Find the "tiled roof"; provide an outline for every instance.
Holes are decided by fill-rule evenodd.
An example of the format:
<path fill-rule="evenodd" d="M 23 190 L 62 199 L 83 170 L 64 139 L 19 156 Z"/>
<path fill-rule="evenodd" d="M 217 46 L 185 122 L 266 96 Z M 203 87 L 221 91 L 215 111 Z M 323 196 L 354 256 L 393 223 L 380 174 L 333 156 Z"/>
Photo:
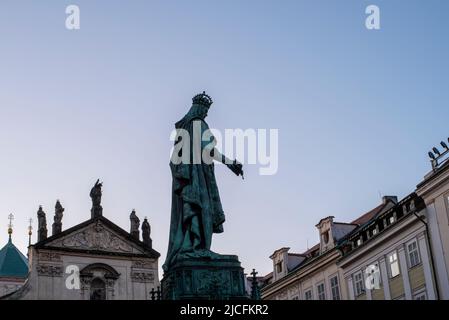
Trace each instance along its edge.
<path fill-rule="evenodd" d="M 28 261 L 26 257 L 20 252 L 12 242 L 10 238 L 8 242 L 0 251 L 0 277 L 11 277 L 26 278 L 28 274 Z"/>
<path fill-rule="evenodd" d="M 351 224 L 363 225 L 364 224 L 369 221 L 377 215 L 385 206 L 385 204 L 383 203 L 381 204 L 370 211 L 357 218 L 357 219 L 351 222 Z"/>
<path fill-rule="evenodd" d="M 319 243 L 315 245 L 303 253 L 301 254 L 306 256 L 312 253 L 320 248 L 320 243 Z"/>
<path fill-rule="evenodd" d="M 364 224 L 369 221 L 373 218 L 379 213 L 383 210 L 386 204 L 382 203 L 373 209 L 360 216 L 349 224 L 359 225 L 359 226 Z M 301 254 L 306 256 L 311 254 L 315 251 L 316 251 L 320 248 L 320 244 L 318 243 L 306 251 Z M 346 224 L 348 223 L 344 223 L 336 222 L 338 224 Z"/>
<path fill-rule="evenodd" d="M 389 204 L 384 202 L 379 205 L 373 209 L 365 213 L 350 223 L 333 222 L 339 224 L 343 224 L 354 225 L 358 228 L 373 219 L 385 209 Z M 292 271 L 297 269 L 306 264 L 312 260 L 318 257 L 317 253 L 319 253 L 320 243 L 316 244 L 304 252 L 300 254 L 295 254 L 293 255 L 303 256 L 307 257 L 291 270 Z M 289 249 L 287 248 L 282 248 L 277 250 L 278 251 L 284 249 Z M 288 254 L 291 255 L 293 254 Z"/>

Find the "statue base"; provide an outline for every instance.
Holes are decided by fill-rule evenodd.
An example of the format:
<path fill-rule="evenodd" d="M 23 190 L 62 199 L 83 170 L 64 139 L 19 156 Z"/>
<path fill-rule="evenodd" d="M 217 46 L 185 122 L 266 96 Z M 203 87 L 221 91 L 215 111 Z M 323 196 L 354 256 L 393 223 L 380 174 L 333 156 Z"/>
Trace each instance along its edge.
<path fill-rule="evenodd" d="M 218 255 L 213 258 L 200 257 L 202 258 L 182 258 L 175 262 L 165 274 L 161 282 L 162 288 L 162 299 L 167 300 L 194 300 L 198 299 L 205 300 L 219 300 L 242 299 L 248 299 L 245 288 L 245 280 L 243 270 L 237 256 L 233 255 Z"/>

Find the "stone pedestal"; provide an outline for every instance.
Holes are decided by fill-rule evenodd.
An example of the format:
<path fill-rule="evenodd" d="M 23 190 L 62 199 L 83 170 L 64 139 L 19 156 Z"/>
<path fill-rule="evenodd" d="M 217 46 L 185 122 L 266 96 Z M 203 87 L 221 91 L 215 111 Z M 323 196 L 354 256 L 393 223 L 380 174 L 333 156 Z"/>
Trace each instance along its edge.
<path fill-rule="evenodd" d="M 243 270 L 237 256 L 233 255 L 219 255 L 213 259 L 207 258 L 188 258 L 177 260 L 165 274 L 161 283 L 162 287 L 162 298 L 165 300 L 183 300 L 188 299 L 217 300 L 240 299 L 248 299 L 245 289 L 245 283 Z"/>

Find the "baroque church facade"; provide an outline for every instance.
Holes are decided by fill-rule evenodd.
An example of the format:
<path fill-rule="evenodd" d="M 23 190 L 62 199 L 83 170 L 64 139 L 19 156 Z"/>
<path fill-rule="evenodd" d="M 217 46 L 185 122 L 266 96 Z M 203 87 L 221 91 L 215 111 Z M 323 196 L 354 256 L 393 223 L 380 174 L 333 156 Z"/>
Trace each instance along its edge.
<path fill-rule="evenodd" d="M 28 273 L 23 285 L 19 288 L 0 297 L 0 299 L 16 299 L 33 300 L 40 299 L 55 300 L 59 299 L 70 300 L 147 300 L 154 299 L 155 293 L 160 287 L 158 271 L 158 261 L 160 254 L 152 248 L 152 242 L 150 236 L 150 226 L 146 218 L 141 225 L 134 209 L 130 216 L 131 229 L 129 233 L 102 215 L 101 202 L 101 184 L 97 182 L 91 192 L 92 203 L 91 218 L 66 230 L 62 231 L 62 217 L 64 209 L 58 201 L 55 207 L 55 215 L 52 227 L 52 235 L 47 237 L 46 215 L 41 206 L 38 211 L 38 240 L 35 244 L 31 244 L 28 249 Z M 142 240 L 140 240 L 140 231 L 142 231 Z"/>

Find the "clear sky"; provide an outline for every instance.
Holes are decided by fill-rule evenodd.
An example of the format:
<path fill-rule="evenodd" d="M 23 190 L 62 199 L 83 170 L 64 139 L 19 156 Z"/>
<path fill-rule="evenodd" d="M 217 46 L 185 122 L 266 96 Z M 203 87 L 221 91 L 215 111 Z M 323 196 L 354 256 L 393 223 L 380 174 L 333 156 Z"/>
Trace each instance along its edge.
<path fill-rule="evenodd" d="M 259 176 L 258 165 L 246 165 L 244 182 L 223 166 L 216 166 L 216 174 L 227 219 L 224 233 L 213 237 L 213 251 L 239 255 L 245 269 L 257 268 L 262 274 L 271 271 L 270 254 L 279 247 L 288 246 L 298 253 L 319 241 L 315 225 L 321 218 L 331 215 L 338 221 L 349 222 L 380 203 L 380 194 L 406 196 L 430 169 L 427 151 L 448 136 L 449 2 L 444 0 L 259 1 L 37 1 L 1 0 L 0 6 L 0 207 L 1 246 L 7 241 L 7 215 L 15 213 L 13 240 L 24 253 L 27 245 L 27 219 L 33 216 L 35 232 L 37 228 L 36 212 L 40 203 L 47 213 L 48 228 L 50 234 L 56 198 L 65 206 L 63 229 L 90 218 L 89 191 L 98 177 L 104 182 L 103 199 L 104 215 L 125 229 L 129 230 L 129 214 L 134 207 L 141 219 L 147 215 L 151 223 L 154 248 L 162 254 L 160 264 L 164 262 L 168 239 L 171 197 L 171 176 L 169 168 L 170 134 L 175 122 L 185 114 L 194 94 L 206 90 L 215 101 L 209 113 L 208 124 L 215 128 L 279 128 L 279 170 L 275 176 Z M 70 31 L 65 28 L 65 7 L 76 3 L 81 9 L 81 30 Z M 375 31 L 365 29 L 365 7 L 370 4 L 379 5 L 381 15 L 381 30 Z"/>

